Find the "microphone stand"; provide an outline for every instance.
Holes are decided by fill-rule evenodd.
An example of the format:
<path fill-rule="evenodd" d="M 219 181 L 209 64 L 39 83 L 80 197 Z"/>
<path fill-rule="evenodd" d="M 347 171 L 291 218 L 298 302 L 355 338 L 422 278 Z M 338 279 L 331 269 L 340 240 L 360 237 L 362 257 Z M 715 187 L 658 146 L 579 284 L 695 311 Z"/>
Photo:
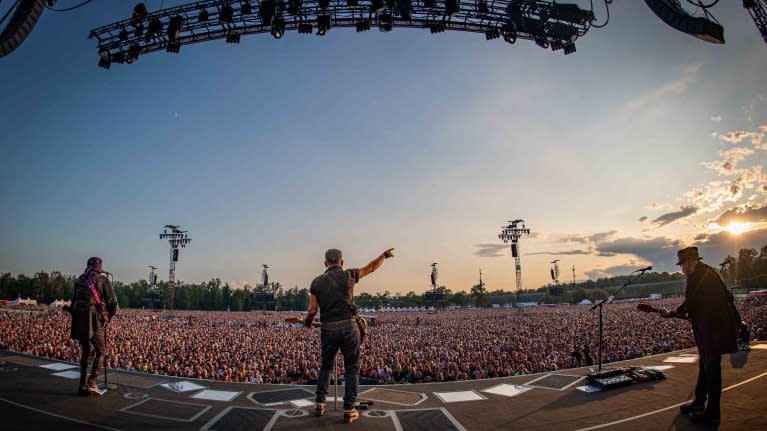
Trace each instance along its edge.
<path fill-rule="evenodd" d="M 603 335 L 603 304 L 613 302 L 614 296 L 621 292 L 624 288 L 631 284 L 644 274 L 647 269 L 642 269 L 639 273 L 624 284 L 611 295 L 595 304 L 589 311 L 594 311 L 597 307 L 599 310 L 599 339 L 598 362 L 598 368 L 597 375 L 600 375 L 602 370 Z"/>

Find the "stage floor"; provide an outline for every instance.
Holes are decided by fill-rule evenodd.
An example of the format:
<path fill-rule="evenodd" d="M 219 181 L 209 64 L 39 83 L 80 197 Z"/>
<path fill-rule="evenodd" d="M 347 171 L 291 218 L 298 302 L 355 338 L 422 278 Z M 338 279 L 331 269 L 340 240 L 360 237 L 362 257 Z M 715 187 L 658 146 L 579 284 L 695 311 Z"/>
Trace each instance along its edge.
<path fill-rule="evenodd" d="M 584 392 L 586 368 L 517 377 L 461 382 L 407 385 L 360 386 L 359 401 L 374 402 L 354 424 L 342 424 L 341 402 L 334 410 L 332 385 L 326 417 L 318 418 L 311 416 L 314 387 L 310 386 L 237 384 L 114 371 L 109 371 L 108 380 L 118 386 L 99 397 L 80 397 L 76 395 L 79 373 L 77 365 L 0 351 L 0 415 L 4 430 L 227 430 L 318 430 L 351 429 L 406 431 L 453 431 L 532 430 L 554 431 L 577 430 L 698 430 L 715 428 L 695 425 L 679 413 L 678 406 L 691 398 L 698 367 L 694 349 L 617 363 L 608 366 L 638 365 L 663 368 L 668 379 L 594 392 Z M 751 350 L 723 357 L 722 421 L 719 430 L 767 430 L 767 344 L 753 344 Z M 343 387 L 339 387 L 339 397 L 343 396 Z"/>

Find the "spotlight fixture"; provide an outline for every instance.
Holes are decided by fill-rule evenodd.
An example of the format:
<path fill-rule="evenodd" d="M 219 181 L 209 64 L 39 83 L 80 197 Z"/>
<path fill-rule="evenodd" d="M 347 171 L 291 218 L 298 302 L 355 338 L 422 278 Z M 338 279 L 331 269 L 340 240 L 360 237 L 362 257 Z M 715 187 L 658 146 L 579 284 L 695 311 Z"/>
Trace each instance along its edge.
<path fill-rule="evenodd" d="M 152 38 L 160 37 L 162 33 L 163 29 L 163 25 L 159 18 L 154 17 L 150 19 L 149 24 L 147 30 L 147 37 L 151 39 Z"/>
<path fill-rule="evenodd" d="M 317 17 L 318 27 L 317 35 L 324 36 L 331 27 L 331 20 L 329 15 L 320 15 Z"/>
<path fill-rule="evenodd" d="M 250 15 L 252 12 L 252 6 L 248 1 L 244 1 L 241 3 L 240 14 L 243 15 Z"/>
<path fill-rule="evenodd" d="M 549 44 L 548 40 L 542 37 L 535 37 L 534 42 L 535 40 L 535 44 L 542 48 L 547 49 L 549 48 Z"/>
<path fill-rule="evenodd" d="M 259 10 L 263 26 L 271 25 L 274 18 L 276 12 L 276 8 L 274 0 L 263 0 L 260 4 Z"/>
<path fill-rule="evenodd" d="M 283 17 L 276 17 L 273 21 L 271 31 L 271 35 L 276 39 L 281 39 L 285 32 L 285 23 Z"/>
<path fill-rule="evenodd" d="M 126 41 L 128 38 L 128 32 L 127 30 L 123 28 L 120 32 L 118 36 L 119 40 L 122 41 Z"/>
<path fill-rule="evenodd" d="M 109 69 L 111 65 L 111 61 L 105 58 L 100 58 L 98 65 L 100 68 Z"/>
<path fill-rule="evenodd" d="M 169 42 L 167 46 L 166 47 L 166 51 L 169 53 L 179 53 L 181 45 L 181 43 L 179 42 Z"/>
<path fill-rule="evenodd" d="M 330 4 L 330 0 L 319 0 L 318 3 L 319 7 L 324 10 L 328 8 Z"/>
<path fill-rule="evenodd" d="M 433 34 L 440 33 L 445 31 L 445 27 L 443 23 L 439 22 L 440 23 L 433 23 L 429 26 L 431 34 Z"/>
<path fill-rule="evenodd" d="M 397 10 L 402 19 L 407 21 L 411 20 L 412 12 L 412 5 L 411 0 L 396 0 Z"/>
<path fill-rule="evenodd" d="M 388 32 L 392 30 L 393 26 L 393 20 L 391 15 L 387 13 L 380 15 L 379 28 L 379 30 L 382 31 Z"/>
<path fill-rule="evenodd" d="M 488 30 L 485 32 L 486 40 L 491 40 L 496 39 L 501 36 L 500 35 L 500 31 L 496 28 L 495 28 Z"/>
<path fill-rule="evenodd" d="M 361 32 L 368 31 L 371 29 L 371 24 L 369 20 L 365 20 L 358 22 L 355 24 L 356 30 L 357 32 Z"/>
<path fill-rule="evenodd" d="M 239 44 L 240 42 L 240 34 L 235 32 L 231 33 L 229 33 L 226 38 L 226 43 L 233 44 Z"/>
<path fill-rule="evenodd" d="M 459 13 L 460 9 L 458 0 L 445 0 L 445 11 L 446 15 L 453 16 L 457 15 Z"/>
<path fill-rule="evenodd" d="M 551 46 L 552 51 L 557 51 L 563 48 L 563 42 L 557 39 L 553 39 L 550 43 L 550 48 Z"/>
<path fill-rule="evenodd" d="M 517 39 L 517 34 L 513 23 L 509 22 L 501 27 L 500 32 L 503 37 L 504 41 L 511 44 L 515 43 Z"/>
<path fill-rule="evenodd" d="M 131 23 L 134 27 L 138 25 L 141 21 L 147 17 L 148 11 L 144 3 L 138 3 L 134 8 L 131 19 Z"/>
<path fill-rule="evenodd" d="M 435 0 L 422 0 L 423 6 L 426 8 L 434 8 L 435 6 Z"/>
<path fill-rule="evenodd" d="M 372 0 L 370 8 L 371 13 L 372 12 L 379 13 L 383 11 L 385 7 L 384 2 L 384 0 Z"/>
<path fill-rule="evenodd" d="M 576 48 L 574 42 L 569 42 L 565 44 L 564 45 L 564 55 L 568 55 L 576 52 Z"/>
<path fill-rule="evenodd" d="M 359 4 L 358 0 L 347 0 L 347 6 L 352 7 L 357 7 Z"/>
<path fill-rule="evenodd" d="M 135 38 L 136 36 L 137 38 L 142 36 L 144 32 L 144 27 L 142 23 L 140 21 L 135 27 L 134 34 Z"/>
<path fill-rule="evenodd" d="M 129 47 L 128 52 L 126 58 L 126 63 L 131 64 L 137 61 L 139 57 L 140 51 L 140 47 L 136 44 L 134 44 Z"/>
<path fill-rule="evenodd" d="M 480 0 L 477 4 L 477 9 L 480 14 L 488 14 L 489 12 L 489 8 L 487 2 L 483 0 Z"/>
<path fill-rule="evenodd" d="M 180 15 L 177 15 L 171 18 L 170 18 L 168 26 L 167 35 L 170 42 L 175 42 L 181 34 L 181 28 L 184 22 L 184 18 Z"/>
<path fill-rule="evenodd" d="M 200 11 L 197 18 L 198 23 L 203 24 L 207 22 L 209 18 L 209 12 L 201 6 L 199 7 Z"/>
<path fill-rule="evenodd" d="M 313 28 L 311 23 L 300 23 L 298 26 L 298 33 L 301 34 L 312 34 L 313 32 Z"/>
<path fill-rule="evenodd" d="M 302 0 L 289 0 L 287 9 L 288 13 L 292 15 L 297 16 L 302 14 Z"/>
<path fill-rule="evenodd" d="M 233 21 L 234 12 L 233 7 L 229 4 L 225 4 L 220 7 L 219 19 L 221 23 L 232 23 Z"/>

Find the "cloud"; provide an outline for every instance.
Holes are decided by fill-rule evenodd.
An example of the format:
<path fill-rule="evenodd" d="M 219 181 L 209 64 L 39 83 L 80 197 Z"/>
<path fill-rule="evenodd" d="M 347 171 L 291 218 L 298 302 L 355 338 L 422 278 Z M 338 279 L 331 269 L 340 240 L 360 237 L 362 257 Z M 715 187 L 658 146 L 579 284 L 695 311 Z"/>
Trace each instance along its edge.
<path fill-rule="evenodd" d="M 599 269 L 599 268 L 584 272 L 589 279 L 595 279 L 613 277 L 622 275 L 626 275 L 630 274 L 638 269 L 639 264 L 624 264 L 609 267 L 604 269 Z"/>
<path fill-rule="evenodd" d="M 706 263 L 716 267 L 729 255 L 736 255 L 740 249 L 754 249 L 758 250 L 767 243 L 767 229 L 756 230 L 745 232 L 736 237 L 730 233 L 725 231 L 706 235 L 704 239 L 695 244 L 699 249 L 701 255 Z"/>
<path fill-rule="evenodd" d="M 643 216 L 638 219 L 639 222 L 645 222 L 648 218 L 647 216 Z"/>
<path fill-rule="evenodd" d="M 654 219 L 652 223 L 656 224 L 660 227 L 664 226 L 677 220 L 688 217 L 694 214 L 698 211 L 698 208 L 694 206 L 682 206 L 679 211 L 675 211 L 664 214 Z"/>
<path fill-rule="evenodd" d="M 721 122 L 722 119 L 721 115 L 716 115 L 718 116 L 712 116 L 711 119 L 712 121 L 717 122 Z"/>
<path fill-rule="evenodd" d="M 675 263 L 676 251 L 680 246 L 680 241 L 664 237 L 646 238 L 623 237 L 615 240 L 598 244 L 596 250 L 598 256 L 606 256 L 627 255 L 634 256 L 637 258 L 630 260 L 638 265 L 643 265 L 648 262 L 655 267 L 657 271 L 673 270 L 673 263 Z"/>
<path fill-rule="evenodd" d="M 696 64 L 687 67 L 680 78 L 667 82 L 656 88 L 649 91 L 644 91 L 642 95 L 628 101 L 619 108 L 620 112 L 630 115 L 639 112 L 645 112 L 659 105 L 661 105 L 670 98 L 674 98 L 683 94 L 692 83 L 696 80 L 698 71 L 702 64 Z"/>
<path fill-rule="evenodd" d="M 733 222 L 750 223 L 754 223 L 767 222 L 767 204 L 762 206 L 740 207 L 736 207 L 728 210 L 719 215 L 719 217 L 713 222 L 723 227 L 728 225 Z"/>
<path fill-rule="evenodd" d="M 745 147 L 736 147 L 725 151 L 719 152 L 723 159 L 711 162 L 704 162 L 703 166 L 713 170 L 721 175 L 730 176 L 740 173 L 737 167 L 738 163 L 746 159 L 755 153 L 753 149 Z"/>
<path fill-rule="evenodd" d="M 565 236 L 561 238 L 561 242 L 572 242 L 584 244 L 590 244 L 595 243 L 606 240 L 611 237 L 617 233 L 616 229 L 611 231 L 603 232 L 593 234 L 588 236 L 580 235 L 571 235 Z"/>
<path fill-rule="evenodd" d="M 759 132 L 738 131 L 734 132 L 729 132 L 719 136 L 720 140 L 733 144 L 738 144 L 745 140 L 750 140 L 752 145 L 757 149 L 761 149 L 763 150 L 767 149 L 767 142 L 763 141 L 767 132 L 767 126 L 763 125 L 758 128 Z"/>
<path fill-rule="evenodd" d="M 572 250 L 552 252 L 541 252 L 525 253 L 524 255 L 528 256 L 533 255 L 550 255 L 554 256 L 563 255 L 589 255 L 594 253 L 588 250 L 583 250 L 577 249 L 579 250 Z"/>
<path fill-rule="evenodd" d="M 479 249 L 473 253 L 481 257 L 497 257 L 506 255 L 505 251 L 510 247 L 508 244 L 497 244 L 492 243 L 488 244 L 478 244 L 474 245 Z"/>

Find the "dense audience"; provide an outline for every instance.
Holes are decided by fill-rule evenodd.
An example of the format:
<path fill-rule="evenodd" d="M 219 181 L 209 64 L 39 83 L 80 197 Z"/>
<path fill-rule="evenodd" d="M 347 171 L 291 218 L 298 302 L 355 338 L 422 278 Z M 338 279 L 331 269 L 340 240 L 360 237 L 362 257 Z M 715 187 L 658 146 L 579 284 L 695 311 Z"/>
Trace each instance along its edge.
<path fill-rule="evenodd" d="M 597 314 L 587 306 L 568 305 L 509 309 L 478 309 L 457 311 L 380 313 L 362 348 L 361 376 L 364 383 L 434 382 L 490 378 L 533 373 L 596 364 L 599 338 Z M 108 366 L 117 369 L 165 375 L 238 382 L 315 384 L 318 374 L 320 354 L 319 330 L 284 324 L 284 319 L 299 314 L 286 312 L 158 312 L 126 309 L 120 311 L 108 327 L 109 349 Z M 658 315 L 638 312 L 635 303 L 608 304 L 604 310 L 604 363 L 662 353 L 694 346 L 689 323 L 679 319 L 663 319 Z M 0 348 L 77 363 L 80 347 L 69 336 L 70 316 L 59 308 L 0 308 Z M 767 325 L 767 301 L 757 300 L 738 305 L 743 317 L 749 324 L 751 339 L 764 339 Z M 652 301 L 655 306 L 673 308 L 681 302 L 681 298 Z"/>

